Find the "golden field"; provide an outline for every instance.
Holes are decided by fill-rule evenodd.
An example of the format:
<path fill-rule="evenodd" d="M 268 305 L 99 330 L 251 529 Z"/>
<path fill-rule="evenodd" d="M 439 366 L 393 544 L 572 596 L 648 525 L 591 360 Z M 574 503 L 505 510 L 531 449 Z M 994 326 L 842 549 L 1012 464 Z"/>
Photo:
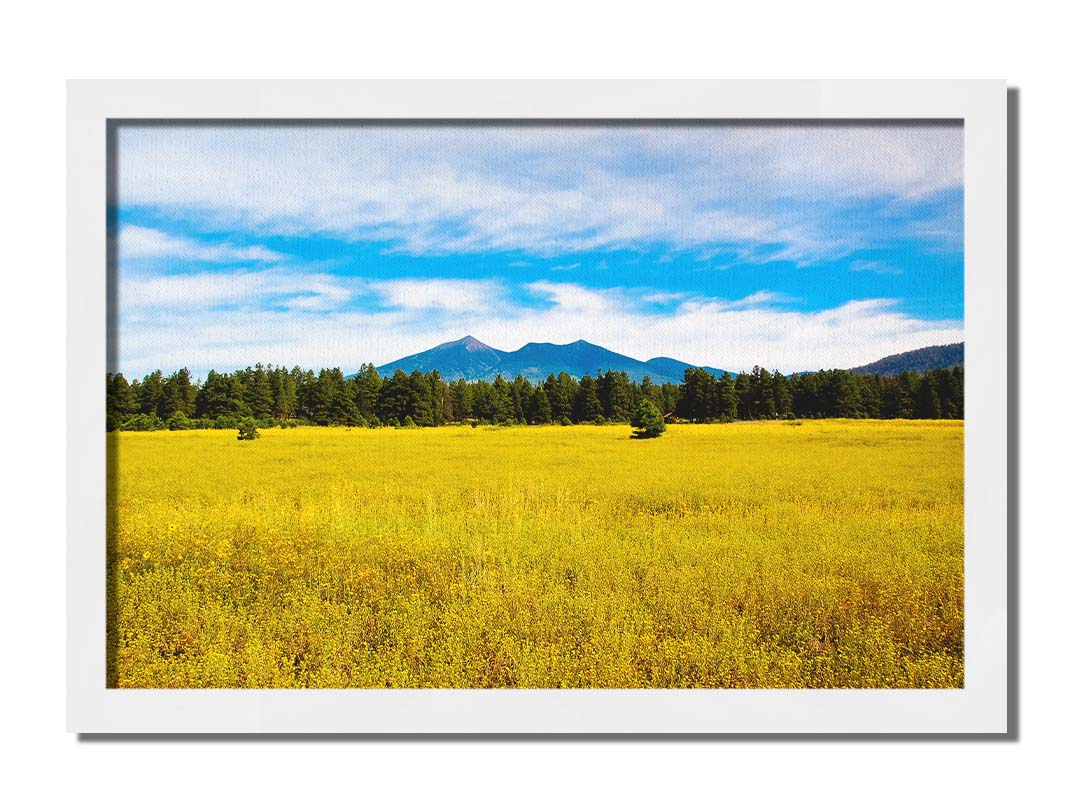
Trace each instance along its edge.
<path fill-rule="evenodd" d="M 963 425 L 947 421 L 805 421 L 801 425 L 774 422 L 670 427 L 660 439 L 631 440 L 629 427 L 376 429 L 266 429 L 259 440 L 239 443 L 233 430 L 111 434 L 113 496 L 109 559 L 109 686 L 134 687 L 960 687 L 963 683 Z"/>

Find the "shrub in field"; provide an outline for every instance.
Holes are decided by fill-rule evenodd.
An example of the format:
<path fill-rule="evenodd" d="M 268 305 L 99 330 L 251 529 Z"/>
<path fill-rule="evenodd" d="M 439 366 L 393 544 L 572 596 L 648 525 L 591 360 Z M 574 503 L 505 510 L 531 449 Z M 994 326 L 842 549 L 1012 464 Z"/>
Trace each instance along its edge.
<path fill-rule="evenodd" d="M 196 428 L 196 423 L 180 410 L 173 413 L 167 420 L 167 428 L 170 430 L 190 430 Z"/>
<path fill-rule="evenodd" d="M 640 403 L 631 420 L 631 424 L 635 429 L 634 438 L 653 438 L 662 435 L 666 429 L 666 424 L 661 410 L 649 399 L 645 398 Z"/>
<path fill-rule="evenodd" d="M 260 435 L 256 425 L 256 420 L 249 417 L 241 420 L 238 427 L 237 439 L 240 441 L 257 439 Z"/>
<path fill-rule="evenodd" d="M 125 423 L 121 426 L 120 430 L 125 431 L 152 431 L 163 430 L 166 426 L 164 422 L 154 413 L 150 414 L 138 414 L 132 417 Z"/>

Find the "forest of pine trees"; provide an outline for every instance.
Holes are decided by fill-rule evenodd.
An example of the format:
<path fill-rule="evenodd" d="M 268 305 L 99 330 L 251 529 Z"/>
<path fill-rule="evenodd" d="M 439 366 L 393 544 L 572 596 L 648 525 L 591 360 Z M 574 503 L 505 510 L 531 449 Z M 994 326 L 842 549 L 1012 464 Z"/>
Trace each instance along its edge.
<path fill-rule="evenodd" d="M 809 418 L 963 418 L 963 367 L 885 377 L 833 370 L 787 376 L 758 367 L 747 373 L 717 377 L 702 369 L 687 369 L 682 383 L 657 385 L 647 378 L 637 384 L 624 372 L 609 371 L 577 378 L 561 371 L 536 384 L 521 376 L 509 381 L 498 375 L 493 381 L 443 380 L 439 373 L 399 372 L 382 378 L 372 365 L 364 364 L 356 375 L 346 378 L 339 368 L 318 371 L 259 365 L 230 373 L 210 372 L 204 381 L 193 381 L 187 368 L 166 376 L 159 370 L 131 383 L 120 373 L 107 375 L 106 425 L 108 431 L 208 428 L 237 428 L 241 419 L 254 418 L 260 427 L 303 425 L 436 427 L 448 423 L 559 424 L 628 422 L 642 399 L 650 399 L 673 422 L 725 422 L 741 420 Z"/>

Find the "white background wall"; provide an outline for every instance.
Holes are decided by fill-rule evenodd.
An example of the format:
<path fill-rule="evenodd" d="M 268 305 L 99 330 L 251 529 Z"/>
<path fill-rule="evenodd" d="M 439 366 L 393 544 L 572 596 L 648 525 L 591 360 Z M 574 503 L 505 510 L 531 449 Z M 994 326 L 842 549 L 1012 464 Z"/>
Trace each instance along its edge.
<path fill-rule="evenodd" d="M 5 468 L 1 652 L 4 782 L 39 796 L 252 797 L 342 795 L 668 796 L 673 793 L 789 797 L 861 795 L 867 797 L 1026 795 L 1057 779 L 1065 678 L 1064 635 L 1063 411 L 1064 217 L 1064 149 L 1063 28 L 1048 3 L 820 2 L 700 3 L 656 2 L 418 3 L 218 2 L 145 3 L 13 4 L 5 10 L 0 61 L 5 106 L 0 194 L 3 253 L 0 297 L 4 347 L 0 447 Z M 476 77 L 947 77 L 1004 77 L 1021 92 L 1021 660 L 1021 733 L 1019 743 L 812 742 L 528 743 L 470 742 L 81 743 L 64 731 L 64 192 L 64 78 L 72 77 L 418 77 Z M 44 390 L 27 388 L 27 378 L 44 374 L 51 382 Z M 1059 373 L 1049 380 L 1033 374 L 1047 366 Z"/>

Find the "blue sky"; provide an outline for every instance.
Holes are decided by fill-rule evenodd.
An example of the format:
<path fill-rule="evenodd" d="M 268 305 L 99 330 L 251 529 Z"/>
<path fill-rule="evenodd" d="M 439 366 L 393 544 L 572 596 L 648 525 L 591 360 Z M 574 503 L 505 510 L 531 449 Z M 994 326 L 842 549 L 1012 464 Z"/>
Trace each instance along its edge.
<path fill-rule="evenodd" d="M 188 366 L 196 374 L 261 362 L 354 368 L 367 360 L 378 364 L 469 334 L 505 350 L 533 341 L 567 342 L 582 338 L 642 359 L 663 355 L 737 371 L 757 363 L 786 371 L 859 365 L 894 352 L 963 339 L 963 131 L 959 126 L 795 126 L 791 125 L 639 126 L 123 126 L 118 140 L 119 369 L 131 375 Z"/>

